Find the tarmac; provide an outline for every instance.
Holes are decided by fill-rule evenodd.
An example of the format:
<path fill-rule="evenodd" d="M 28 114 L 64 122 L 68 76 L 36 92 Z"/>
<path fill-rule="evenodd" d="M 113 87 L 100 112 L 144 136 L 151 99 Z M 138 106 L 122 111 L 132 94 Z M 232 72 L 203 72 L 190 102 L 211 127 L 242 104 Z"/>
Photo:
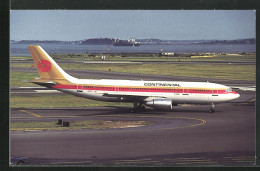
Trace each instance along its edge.
<path fill-rule="evenodd" d="M 28 157 L 24 164 L 29 165 L 74 165 L 97 166 L 153 166 L 214 165 L 254 166 L 255 160 L 255 110 L 254 103 L 243 104 L 233 103 L 227 103 L 216 106 L 216 113 L 208 113 L 209 105 L 176 106 L 173 111 L 157 111 L 152 109 L 148 109 L 142 113 L 131 113 L 128 108 L 120 107 L 96 107 L 74 108 L 34 109 L 11 109 L 11 122 L 56 121 L 60 119 L 68 121 L 72 124 L 76 121 L 89 120 L 134 120 L 151 121 L 156 123 L 152 125 L 134 128 L 96 129 L 91 129 L 52 131 L 32 131 L 10 132 L 10 155 L 13 157 Z"/>
<path fill-rule="evenodd" d="M 90 129 L 53 131 L 55 130 L 41 131 L 26 131 L 10 132 L 10 156 L 13 158 L 24 158 L 24 165 L 41 166 L 72 166 L 76 165 L 93 166 L 253 166 L 255 162 L 255 91 L 238 91 L 241 95 L 239 99 L 229 103 L 217 104 L 215 108 L 216 113 L 209 113 L 210 105 L 190 105 L 174 106 L 173 111 L 164 111 L 147 108 L 143 113 L 131 113 L 128 107 L 109 107 L 111 106 L 97 107 L 67 108 L 32 108 L 10 109 L 10 122 L 26 122 L 39 121 L 43 122 L 56 121 L 60 119 L 68 121 L 72 124 L 76 121 L 85 120 L 135 120 L 150 121 L 156 123 L 147 126 L 132 128 Z M 87 71 L 67 70 L 68 73 L 76 77 L 85 76 L 96 78 L 101 76 L 105 79 L 132 79 L 177 81 L 205 81 L 214 82 L 226 85 L 243 87 L 248 86 L 255 86 L 254 82 L 200 78 L 165 76 L 95 71 Z M 25 88 L 19 87 L 11 87 L 11 96 L 36 94 L 41 95 L 48 95 L 48 93 L 58 93 L 39 87 L 29 87 Z M 35 72 L 35 68 L 11 68 L 12 72 L 21 70 L 29 72 Z M 43 89 L 44 94 L 38 91 Z M 15 162 L 10 164 L 14 166 Z"/>

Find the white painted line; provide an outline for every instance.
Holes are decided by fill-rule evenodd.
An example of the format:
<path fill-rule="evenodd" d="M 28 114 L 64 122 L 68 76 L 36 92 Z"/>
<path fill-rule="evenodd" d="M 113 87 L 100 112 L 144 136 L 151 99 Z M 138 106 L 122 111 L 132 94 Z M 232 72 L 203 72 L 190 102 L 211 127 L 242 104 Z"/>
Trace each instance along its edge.
<path fill-rule="evenodd" d="M 140 64 L 143 62 L 128 62 L 114 61 L 87 61 L 89 62 L 83 61 L 77 61 L 80 62 L 87 64 L 89 63 L 96 64 L 101 64 L 99 63 L 104 64 Z"/>
<path fill-rule="evenodd" d="M 54 90 L 33 90 L 36 91 L 38 93 L 60 93 L 60 91 Z"/>

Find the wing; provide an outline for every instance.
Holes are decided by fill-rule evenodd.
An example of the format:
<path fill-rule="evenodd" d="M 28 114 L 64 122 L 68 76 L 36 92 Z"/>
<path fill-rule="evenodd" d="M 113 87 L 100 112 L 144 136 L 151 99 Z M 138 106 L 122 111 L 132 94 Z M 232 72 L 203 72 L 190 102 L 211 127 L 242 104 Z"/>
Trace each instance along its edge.
<path fill-rule="evenodd" d="M 157 98 L 163 99 L 167 97 L 161 95 L 155 94 L 148 94 L 144 93 L 142 94 L 134 92 L 127 92 L 124 94 L 121 93 L 123 92 L 109 92 L 107 93 L 103 93 L 102 92 L 103 96 L 112 97 L 117 97 L 123 99 L 131 100 L 135 99 L 137 100 L 144 101 L 144 100 L 149 98 L 149 100 L 152 99 L 150 100 L 155 99 L 159 99 Z"/>
<path fill-rule="evenodd" d="M 238 90 L 249 91 L 256 91 L 256 87 L 254 86 L 250 86 L 246 87 L 230 87 L 234 90 Z"/>

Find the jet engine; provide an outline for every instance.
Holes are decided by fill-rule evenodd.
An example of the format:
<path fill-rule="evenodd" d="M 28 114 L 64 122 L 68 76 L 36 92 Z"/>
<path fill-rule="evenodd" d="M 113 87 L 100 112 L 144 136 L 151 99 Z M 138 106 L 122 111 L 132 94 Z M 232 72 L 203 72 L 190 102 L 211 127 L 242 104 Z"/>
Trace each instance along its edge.
<path fill-rule="evenodd" d="M 154 100 L 146 102 L 145 101 L 145 105 L 150 106 L 148 107 L 152 107 L 158 109 L 166 109 L 170 110 L 169 109 L 171 110 L 173 105 L 172 102 L 172 100 L 166 99 L 154 99 Z"/>

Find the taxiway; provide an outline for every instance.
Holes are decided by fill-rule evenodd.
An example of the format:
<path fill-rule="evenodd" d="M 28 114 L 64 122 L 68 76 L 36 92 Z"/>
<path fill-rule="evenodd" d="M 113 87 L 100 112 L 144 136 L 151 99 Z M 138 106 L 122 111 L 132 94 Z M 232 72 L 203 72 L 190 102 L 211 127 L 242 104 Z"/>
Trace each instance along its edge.
<path fill-rule="evenodd" d="M 136 128 L 128 128 L 97 130 L 77 130 L 49 131 L 36 131 L 10 132 L 11 144 L 10 156 L 24 156 L 29 157 L 25 164 L 32 165 L 79 165 L 96 166 L 109 165 L 113 166 L 118 165 L 136 165 L 140 166 L 147 165 L 151 166 L 166 165 L 172 166 L 181 165 L 253 165 L 255 161 L 255 113 L 254 104 L 244 104 L 229 103 L 218 105 L 216 112 L 212 114 L 208 112 L 208 106 L 176 106 L 173 111 L 157 111 L 149 109 L 142 113 L 134 114 L 129 112 L 129 108 L 119 107 L 101 107 L 41 109 L 11 109 L 11 122 L 48 121 L 56 121 L 60 119 L 68 121 L 72 124 L 78 120 L 143 120 L 155 122 L 157 124 Z"/>

